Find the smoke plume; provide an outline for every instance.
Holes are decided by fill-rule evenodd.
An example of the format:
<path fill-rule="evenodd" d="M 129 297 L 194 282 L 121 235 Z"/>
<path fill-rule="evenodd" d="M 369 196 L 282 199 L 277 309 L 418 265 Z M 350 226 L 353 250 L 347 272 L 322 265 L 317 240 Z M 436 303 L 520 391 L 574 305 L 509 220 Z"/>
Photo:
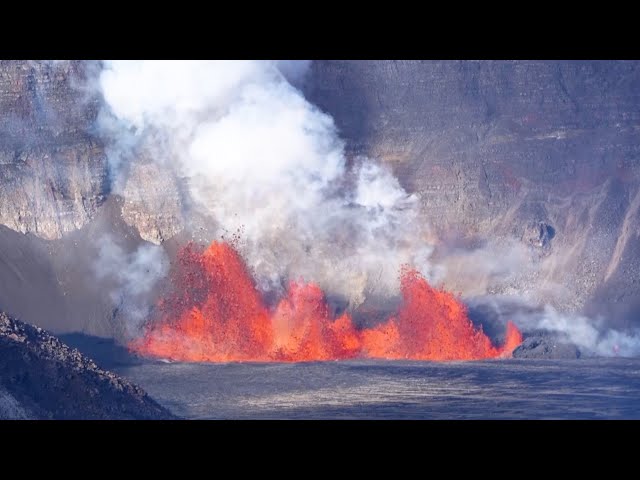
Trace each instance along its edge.
<path fill-rule="evenodd" d="M 130 337 L 136 335 L 149 312 L 149 303 L 147 295 L 151 292 L 157 281 L 167 275 L 169 263 L 166 253 L 161 247 L 149 244 L 143 244 L 130 253 L 115 241 L 113 237 L 108 234 L 100 238 L 98 245 L 98 256 L 93 265 L 95 273 L 100 280 L 106 280 L 106 284 L 110 285 L 109 294 L 113 303 L 120 309 L 126 309 L 128 322 L 125 323 L 125 334 Z"/>
<path fill-rule="evenodd" d="M 425 228 L 415 221 L 418 197 L 406 193 L 389 170 L 364 158 L 347 159 L 332 118 L 311 105 L 291 83 L 301 79 L 308 68 L 309 62 L 247 61 L 108 61 L 100 79 L 103 95 L 114 116 L 126 126 L 127 136 L 111 152 L 115 189 L 126 174 L 126 160 L 136 148 L 147 148 L 154 160 L 175 171 L 186 182 L 191 208 L 207 215 L 217 226 L 218 238 L 229 232 L 243 231 L 241 249 L 261 289 L 266 292 L 281 292 L 285 280 L 302 278 L 317 282 L 332 296 L 336 296 L 354 308 L 370 297 L 392 296 L 399 291 L 398 273 L 402 264 L 409 263 L 428 276 L 430 247 L 425 241 Z"/>
<path fill-rule="evenodd" d="M 613 356 L 632 357 L 640 354 L 640 329 L 619 330 L 608 327 L 606 317 L 591 318 L 575 313 L 563 312 L 548 304 L 542 304 L 534 298 L 527 298 L 526 294 L 498 295 L 483 295 L 466 299 L 473 319 L 483 325 L 483 330 L 492 337 L 499 340 L 506 322 L 512 321 L 526 334 L 538 335 L 545 332 L 558 342 L 576 345 L 584 356 Z"/>
<path fill-rule="evenodd" d="M 520 324 L 531 325 L 543 330 L 561 334 L 570 342 L 581 348 L 586 353 L 601 356 L 621 356 L 630 357 L 640 355 L 640 329 L 624 332 L 607 328 L 603 319 L 592 319 L 579 315 L 562 314 L 548 304 L 542 311 L 536 314 L 530 314 L 520 320 Z"/>

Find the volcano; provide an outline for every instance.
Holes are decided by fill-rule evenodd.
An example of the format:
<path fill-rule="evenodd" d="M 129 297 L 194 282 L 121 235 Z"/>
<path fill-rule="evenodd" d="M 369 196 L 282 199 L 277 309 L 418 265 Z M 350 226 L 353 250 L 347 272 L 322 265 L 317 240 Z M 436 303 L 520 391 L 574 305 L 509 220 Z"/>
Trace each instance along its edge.
<path fill-rule="evenodd" d="M 640 354 L 640 69 L 637 61 L 154 61 L 7 61 L 0 61 L 0 312 L 47 331 L 87 356 L 86 362 L 37 334 L 17 335 L 17 322 L 6 322 L 7 369 L 0 373 L 0 405 L 9 417 L 98 418 L 152 418 L 169 415 L 123 382 L 132 377 L 166 408 L 189 418 L 433 417 L 437 391 L 443 400 L 440 416 L 505 417 L 639 417 L 640 383 L 635 380 Z M 122 383 L 90 366 L 88 359 L 123 378 Z M 114 401 L 85 411 L 97 395 Z M 44 348 L 28 349 L 31 339 Z M 233 236 L 242 229 L 242 244 Z"/>

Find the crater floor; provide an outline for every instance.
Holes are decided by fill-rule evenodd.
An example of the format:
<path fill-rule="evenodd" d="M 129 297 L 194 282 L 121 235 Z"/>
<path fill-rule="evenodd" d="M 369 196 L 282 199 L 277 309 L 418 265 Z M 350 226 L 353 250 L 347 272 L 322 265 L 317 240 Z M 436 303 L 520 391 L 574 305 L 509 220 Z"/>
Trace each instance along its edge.
<path fill-rule="evenodd" d="M 192 364 L 151 362 L 119 367 L 117 372 L 142 386 L 156 401 L 181 417 L 197 419 L 493 419 L 601 419 L 640 418 L 640 359 L 610 358 L 606 359 L 554 360 L 503 360 L 461 363 L 395 362 L 373 361 L 326 362 L 296 364 Z"/>

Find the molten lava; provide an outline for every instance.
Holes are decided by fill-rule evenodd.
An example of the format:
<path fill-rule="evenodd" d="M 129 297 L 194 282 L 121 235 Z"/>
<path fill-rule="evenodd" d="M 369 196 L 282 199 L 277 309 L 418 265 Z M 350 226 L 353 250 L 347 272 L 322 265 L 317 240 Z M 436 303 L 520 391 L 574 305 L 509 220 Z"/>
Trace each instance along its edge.
<path fill-rule="evenodd" d="M 141 337 L 130 344 L 130 349 L 142 355 L 182 361 L 209 362 L 248 361 L 278 361 L 289 362 L 367 358 L 433 360 L 473 360 L 508 356 L 523 340 L 516 326 L 508 322 L 505 343 L 502 347 L 495 347 L 484 333 L 474 327 L 463 304 L 450 293 L 432 287 L 417 271 L 407 268 L 401 271 L 402 304 L 396 315 L 375 327 L 356 330 L 348 313 L 332 319 L 323 291 L 313 283 L 291 282 L 286 295 L 273 310 L 267 309 L 241 257 L 230 244 L 215 241 L 204 251 L 190 244 L 180 251 L 178 266 L 173 269 L 171 279 L 174 290 L 160 302 L 157 316 Z"/>
<path fill-rule="evenodd" d="M 522 342 L 521 334 L 510 321 L 507 327 L 507 336 L 505 344 L 502 348 L 495 348 L 488 337 L 480 330 L 476 329 L 468 317 L 466 307 L 450 293 L 431 287 L 428 283 L 417 271 L 406 268 L 401 272 L 401 291 L 403 298 L 403 303 L 398 313 L 387 322 L 369 330 L 363 332 L 363 353 L 369 357 L 393 359 L 438 360 L 469 360 L 490 358 L 508 355 Z"/>

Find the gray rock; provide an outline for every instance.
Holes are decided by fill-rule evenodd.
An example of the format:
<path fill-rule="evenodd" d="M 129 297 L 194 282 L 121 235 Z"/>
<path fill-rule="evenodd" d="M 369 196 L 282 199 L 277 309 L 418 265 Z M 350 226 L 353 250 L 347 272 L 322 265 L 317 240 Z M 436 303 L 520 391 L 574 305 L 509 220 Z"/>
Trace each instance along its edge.
<path fill-rule="evenodd" d="M 500 239 L 528 237 L 540 257 L 536 274 L 517 279 L 517 291 L 539 292 L 539 301 L 552 304 L 562 311 L 586 311 L 607 316 L 617 326 L 627 326 L 640 318 L 640 247 L 640 142 L 636 141 L 640 125 L 640 62 L 626 61 L 315 61 L 303 89 L 310 100 L 332 115 L 352 154 L 366 154 L 390 165 L 406 189 L 421 193 L 423 218 L 440 238 Z M 553 239 L 548 231 L 535 231 L 540 223 L 554 228 Z M 533 221 L 533 231 L 522 228 Z"/>
<path fill-rule="evenodd" d="M 183 227 L 182 210 L 182 204 L 175 178 L 168 172 L 164 172 L 156 163 L 150 162 L 143 163 L 137 162 L 131 166 L 123 194 L 124 200 L 122 208 L 122 217 L 127 224 L 137 229 L 142 239 L 158 244 L 180 232 Z"/>
<path fill-rule="evenodd" d="M 85 419 L 166 419 L 174 418 L 172 414 L 149 397 L 142 389 L 113 373 L 103 370 L 77 350 L 69 347 L 45 331 L 11 318 L 0 312 L 0 417 L 16 418 Z"/>
<path fill-rule="evenodd" d="M 581 357 L 581 352 L 576 346 L 552 335 L 548 334 L 535 334 L 524 339 L 523 343 L 513 351 L 513 358 L 542 359 L 577 359 Z"/>
<path fill-rule="evenodd" d="M 548 249 L 551 241 L 555 235 L 555 230 L 552 226 L 548 225 L 543 222 L 530 222 L 526 227 L 522 239 L 526 243 L 532 246 L 544 249 Z"/>
<path fill-rule="evenodd" d="M 32 417 L 32 413 L 26 411 L 23 407 L 11 394 L 0 387 L 0 420 L 12 420 L 31 419 Z"/>
<path fill-rule="evenodd" d="M 101 140 L 90 133 L 102 100 L 88 88 L 100 65 L 95 62 L 62 62 L 0 61 L 0 223 L 22 233 L 31 232 L 45 239 L 59 238 L 66 233 L 79 228 L 91 220 L 108 193 L 109 186 L 107 162 Z"/>

